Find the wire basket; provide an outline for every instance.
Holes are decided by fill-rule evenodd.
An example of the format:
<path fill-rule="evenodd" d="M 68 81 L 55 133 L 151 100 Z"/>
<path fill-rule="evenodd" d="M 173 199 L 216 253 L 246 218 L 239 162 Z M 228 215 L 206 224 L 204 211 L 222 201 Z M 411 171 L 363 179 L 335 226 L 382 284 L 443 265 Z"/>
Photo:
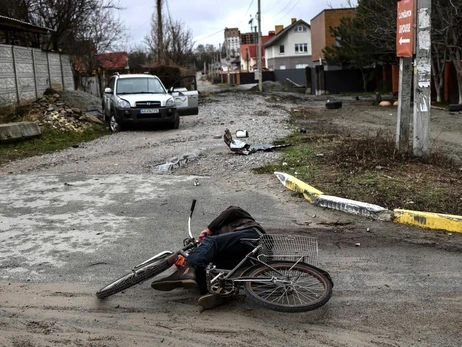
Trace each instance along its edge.
<path fill-rule="evenodd" d="M 318 243 L 316 238 L 304 236 L 292 235 L 287 235 L 263 234 L 258 242 L 261 248 L 258 258 L 263 261 L 274 260 L 281 260 L 298 262 L 302 262 L 316 266 L 318 265 Z"/>

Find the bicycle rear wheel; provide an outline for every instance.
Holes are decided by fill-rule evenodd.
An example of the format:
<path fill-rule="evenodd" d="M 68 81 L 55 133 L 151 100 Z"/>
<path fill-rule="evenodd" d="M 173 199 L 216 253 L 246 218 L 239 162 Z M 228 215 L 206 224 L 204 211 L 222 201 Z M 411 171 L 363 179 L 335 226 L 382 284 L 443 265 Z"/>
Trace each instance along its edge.
<path fill-rule="evenodd" d="M 255 303 L 272 310 L 286 312 L 300 312 L 313 310 L 318 308 L 327 303 L 332 294 L 332 282 L 328 276 L 316 268 L 304 263 L 296 263 L 285 261 L 272 261 L 267 263 L 271 268 L 260 263 L 246 271 L 242 276 L 255 278 L 255 281 L 245 282 L 244 287 L 247 296 Z M 264 283 L 264 279 L 272 280 Z"/>
<path fill-rule="evenodd" d="M 102 288 L 98 292 L 97 290 L 96 296 L 100 299 L 102 299 L 117 293 L 126 289 L 136 284 L 140 283 L 161 273 L 165 271 L 170 268 L 174 264 L 170 264 L 166 259 L 167 256 L 153 263 L 148 264 L 132 272 L 127 274 Z"/>

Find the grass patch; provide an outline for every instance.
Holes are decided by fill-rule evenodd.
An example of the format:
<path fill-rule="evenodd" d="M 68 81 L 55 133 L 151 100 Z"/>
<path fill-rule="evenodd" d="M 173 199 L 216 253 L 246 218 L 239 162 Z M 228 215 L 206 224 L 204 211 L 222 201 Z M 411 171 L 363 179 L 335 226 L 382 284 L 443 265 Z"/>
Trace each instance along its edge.
<path fill-rule="evenodd" d="M 81 132 L 76 132 L 68 131 L 64 132 L 49 128 L 42 128 L 42 136 L 22 142 L 1 144 L 0 147 L 0 166 L 10 161 L 43 154 L 59 151 L 79 144 L 80 143 L 90 141 L 110 133 L 104 125 L 94 125 Z"/>
<path fill-rule="evenodd" d="M 293 143 L 291 147 L 281 150 L 281 159 L 277 162 L 253 171 L 257 173 L 272 173 L 277 170 L 294 176 L 327 194 L 375 204 L 391 209 L 399 208 L 448 214 L 462 215 L 462 180 L 461 169 L 441 152 L 434 152 L 428 160 L 413 157 L 411 152 L 398 153 L 395 149 L 395 141 L 391 134 L 380 132 L 371 137 L 364 136 L 358 137 L 349 136 L 320 118 L 315 114 L 307 114 L 299 111 L 292 114 L 292 121 L 299 128 L 307 127 L 307 133 L 296 132 L 278 142 Z M 316 113 L 316 109 L 309 112 Z"/>

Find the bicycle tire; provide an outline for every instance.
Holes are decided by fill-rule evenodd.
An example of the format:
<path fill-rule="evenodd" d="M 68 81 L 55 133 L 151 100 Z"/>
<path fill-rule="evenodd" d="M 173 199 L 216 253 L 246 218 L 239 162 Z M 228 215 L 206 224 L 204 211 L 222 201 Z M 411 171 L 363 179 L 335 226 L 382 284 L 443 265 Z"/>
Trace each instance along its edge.
<path fill-rule="evenodd" d="M 245 282 L 244 289 L 249 299 L 255 303 L 269 309 L 284 312 L 301 312 L 314 310 L 322 306 L 328 302 L 332 294 L 333 283 L 327 273 L 314 267 L 304 263 L 299 263 L 295 265 L 293 262 L 283 261 L 271 261 L 266 263 L 286 275 L 293 276 L 296 272 L 299 279 L 295 283 L 290 290 L 274 283 Z M 245 272 L 242 276 L 249 277 L 281 277 L 278 273 L 263 264 L 257 264 Z"/>
<path fill-rule="evenodd" d="M 99 299 L 103 299 L 126 289 L 136 284 L 140 283 L 161 273 L 165 271 L 170 268 L 174 264 L 171 264 L 164 258 L 156 262 L 146 265 L 132 272 L 125 275 L 114 281 L 97 291 L 96 295 Z"/>

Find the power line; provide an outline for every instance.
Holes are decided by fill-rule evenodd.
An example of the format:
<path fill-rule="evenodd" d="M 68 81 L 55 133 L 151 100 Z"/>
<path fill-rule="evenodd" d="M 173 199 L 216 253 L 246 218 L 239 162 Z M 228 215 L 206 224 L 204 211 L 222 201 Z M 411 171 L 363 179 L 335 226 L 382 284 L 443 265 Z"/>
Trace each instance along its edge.
<path fill-rule="evenodd" d="M 293 6 L 287 11 L 287 13 L 275 19 L 275 21 L 277 21 L 285 16 L 291 12 L 297 5 L 300 1 L 301 0 L 297 0 Z M 280 13 L 284 10 L 283 8 Z"/>
<path fill-rule="evenodd" d="M 220 30 L 203 38 L 199 40 L 198 39 L 198 43 L 200 41 L 202 41 L 219 33 L 224 31 L 224 29 L 220 29 Z"/>
<path fill-rule="evenodd" d="M 224 29 L 220 29 L 220 30 L 212 34 L 208 35 L 205 37 L 196 41 L 198 42 L 202 41 L 219 33 L 224 31 Z M 251 7 L 253 4 L 254 0 L 251 0 L 249 6 L 243 16 L 245 17 L 249 11 Z M 238 25 L 243 23 L 246 20 L 244 19 L 238 23 Z"/>

